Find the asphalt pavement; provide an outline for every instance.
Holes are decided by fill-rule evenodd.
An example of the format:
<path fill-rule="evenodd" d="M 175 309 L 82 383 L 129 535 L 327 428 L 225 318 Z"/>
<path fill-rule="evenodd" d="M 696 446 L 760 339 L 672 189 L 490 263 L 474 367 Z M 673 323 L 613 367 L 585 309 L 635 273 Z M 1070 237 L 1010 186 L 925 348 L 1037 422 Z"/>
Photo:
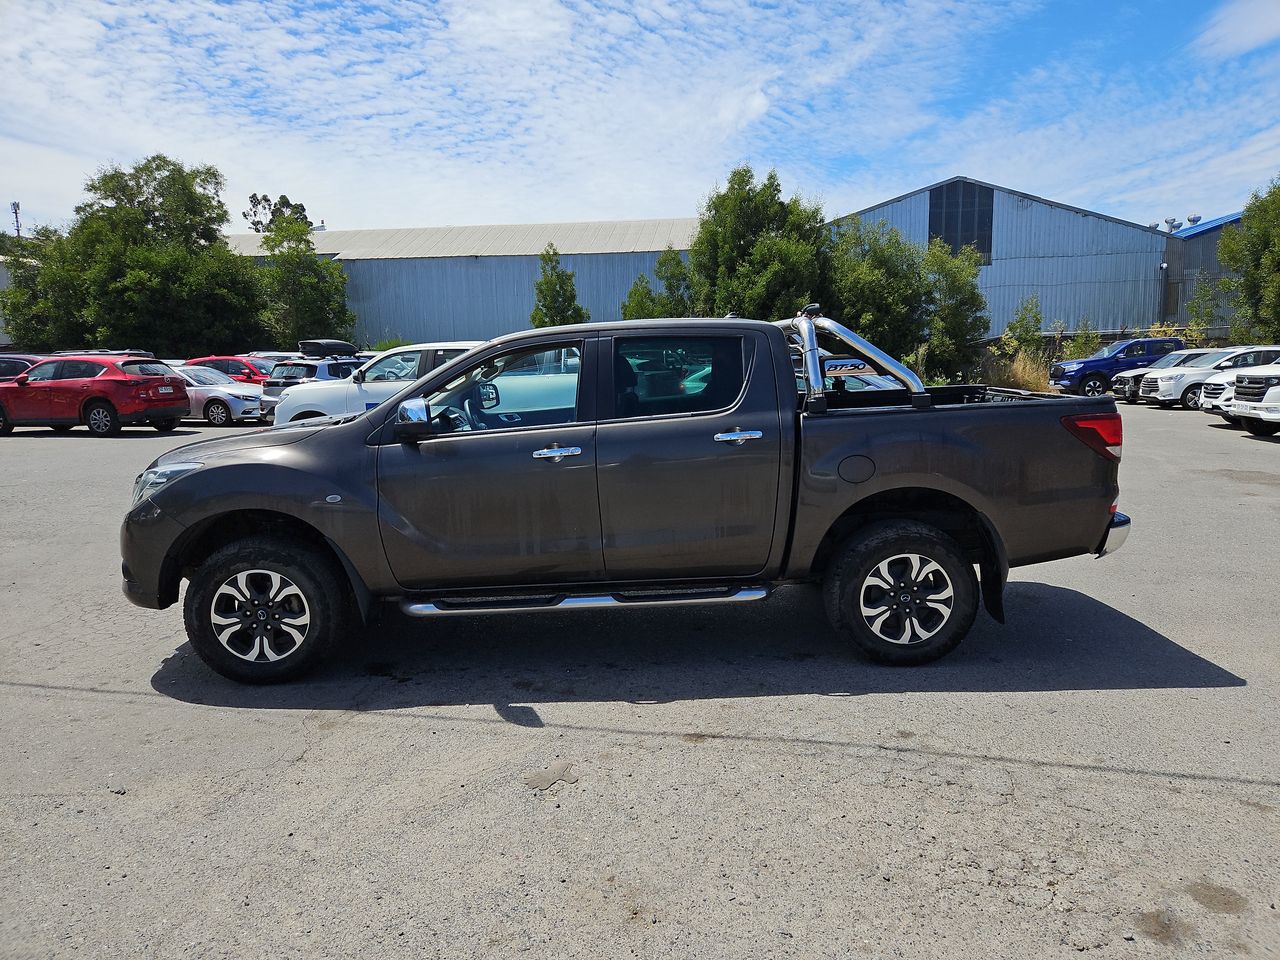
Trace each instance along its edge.
<path fill-rule="evenodd" d="M 1280 563 L 1280 438 L 1253 438 L 1197 413 L 1126 406 L 1121 508 L 1135 519 L 1129 542 L 1113 557 L 1067 560 L 1013 571 L 1004 627 L 983 614 L 954 655 L 925 668 L 891 669 L 858 660 L 826 627 L 815 590 L 795 587 L 750 606 L 406 621 L 391 612 L 308 680 L 283 687 L 241 688 L 208 672 L 184 641 L 180 610 L 140 611 L 120 596 L 117 533 L 135 475 L 165 449 L 228 429 L 130 430 L 112 440 L 26 429 L 0 440 L 0 863 L 0 957 L 977 957 L 1240 955 L 1280 957 L 1280 633 L 1275 602 Z"/>

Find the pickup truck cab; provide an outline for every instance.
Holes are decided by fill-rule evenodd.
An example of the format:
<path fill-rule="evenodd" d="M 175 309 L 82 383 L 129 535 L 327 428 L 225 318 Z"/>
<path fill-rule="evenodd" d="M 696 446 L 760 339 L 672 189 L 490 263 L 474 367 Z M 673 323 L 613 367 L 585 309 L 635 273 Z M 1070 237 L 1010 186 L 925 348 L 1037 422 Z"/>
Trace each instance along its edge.
<path fill-rule="evenodd" d="M 185 579 L 185 624 L 194 649 L 216 672 L 247 683 L 281 680 L 300 674 L 382 601 L 412 618 L 760 601 L 781 583 L 819 582 L 835 630 L 866 655 L 886 663 L 917 665 L 953 650 L 970 628 L 981 602 L 999 620 L 1008 567 L 1118 549 L 1129 531 L 1129 518 L 1115 512 L 1122 426 L 1111 397 L 1077 398 L 968 385 L 925 388 L 915 374 L 833 320 L 808 315 L 783 321 L 674 319 L 538 329 L 493 340 L 414 381 L 374 410 L 187 445 L 161 456 L 139 476 L 121 534 L 125 595 L 140 607 L 163 608 L 176 602 Z M 901 385 L 897 389 L 828 390 L 819 337 Z"/>
<path fill-rule="evenodd" d="M 1140 338 L 1120 341 L 1103 347 L 1089 357 L 1082 360 L 1064 361 L 1053 364 L 1050 370 L 1050 385 L 1064 392 L 1093 397 L 1102 395 L 1108 391 L 1116 374 L 1142 367 L 1150 367 L 1163 356 L 1185 347 L 1181 338 Z"/>

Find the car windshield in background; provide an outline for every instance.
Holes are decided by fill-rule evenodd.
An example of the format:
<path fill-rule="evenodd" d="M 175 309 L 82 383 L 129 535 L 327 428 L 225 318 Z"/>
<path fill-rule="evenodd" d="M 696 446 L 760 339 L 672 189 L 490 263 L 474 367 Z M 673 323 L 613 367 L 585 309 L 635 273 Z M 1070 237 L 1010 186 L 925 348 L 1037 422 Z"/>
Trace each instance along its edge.
<path fill-rule="evenodd" d="M 1111 357 L 1118 353 L 1132 341 L 1123 341 L 1118 343 L 1103 347 L 1085 359 L 1101 359 Z"/>
<path fill-rule="evenodd" d="M 1196 358 L 1199 354 L 1189 354 L 1171 353 L 1166 355 L 1150 365 L 1150 369 L 1161 369 L 1185 364 L 1189 361 Z"/>
<path fill-rule="evenodd" d="M 271 375 L 274 369 L 278 364 L 274 361 L 262 358 L 254 357 L 252 358 L 244 358 L 247 363 L 256 368 L 262 373 L 266 375 Z"/>
<path fill-rule="evenodd" d="M 189 367 L 181 371 L 188 380 L 199 385 L 217 385 L 232 384 L 237 382 L 225 374 L 210 368 L 198 367 Z"/>
<path fill-rule="evenodd" d="M 1217 351 L 1202 355 L 1196 357 L 1185 365 L 1189 367 L 1209 367 L 1232 355 L 1232 351 Z"/>
<path fill-rule="evenodd" d="M 154 361 L 126 361 L 119 364 L 121 370 L 129 375 L 138 376 L 164 376 L 176 374 L 174 370 L 165 364 Z"/>
<path fill-rule="evenodd" d="M 272 379 L 307 379 L 315 376 L 316 368 L 314 364 L 293 363 L 287 362 L 276 365 L 272 372 Z"/>

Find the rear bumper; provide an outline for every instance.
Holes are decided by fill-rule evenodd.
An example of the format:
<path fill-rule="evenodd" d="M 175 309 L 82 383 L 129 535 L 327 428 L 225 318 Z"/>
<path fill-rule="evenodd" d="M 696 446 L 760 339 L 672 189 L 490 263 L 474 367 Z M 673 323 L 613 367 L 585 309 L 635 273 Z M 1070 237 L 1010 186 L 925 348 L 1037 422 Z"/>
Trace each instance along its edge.
<path fill-rule="evenodd" d="M 139 411 L 131 412 L 119 412 L 118 417 L 121 424 L 130 425 L 158 420 L 180 419 L 190 415 L 190 405 L 185 401 L 179 404 L 170 404 L 162 406 L 146 407 Z"/>
<path fill-rule="evenodd" d="M 1106 533 L 1095 552 L 1096 556 L 1100 558 L 1111 554 L 1120 549 L 1127 539 L 1131 528 L 1131 518 L 1124 514 L 1116 512 L 1112 517 Z"/>

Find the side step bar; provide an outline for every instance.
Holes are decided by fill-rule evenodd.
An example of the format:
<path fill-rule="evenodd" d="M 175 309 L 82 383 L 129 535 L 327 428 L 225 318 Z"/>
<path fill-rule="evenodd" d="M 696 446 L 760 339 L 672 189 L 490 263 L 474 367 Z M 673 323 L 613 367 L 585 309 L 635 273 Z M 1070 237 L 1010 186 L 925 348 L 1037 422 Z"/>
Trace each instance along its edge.
<path fill-rule="evenodd" d="M 584 595 L 561 595 L 550 597 L 537 597 L 523 602 L 509 598 L 490 604 L 474 602 L 453 603 L 443 600 L 429 601 L 415 601 L 409 598 L 402 599 L 399 605 L 402 612 L 411 617 L 425 618 L 429 617 L 574 610 L 613 609 L 628 607 L 658 607 L 723 603 L 737 603 L 762 600 L 769 595 L 770 589 L 763 587 L 707 591 L 675 591 L 668 593 L 651 593 Z"/>

